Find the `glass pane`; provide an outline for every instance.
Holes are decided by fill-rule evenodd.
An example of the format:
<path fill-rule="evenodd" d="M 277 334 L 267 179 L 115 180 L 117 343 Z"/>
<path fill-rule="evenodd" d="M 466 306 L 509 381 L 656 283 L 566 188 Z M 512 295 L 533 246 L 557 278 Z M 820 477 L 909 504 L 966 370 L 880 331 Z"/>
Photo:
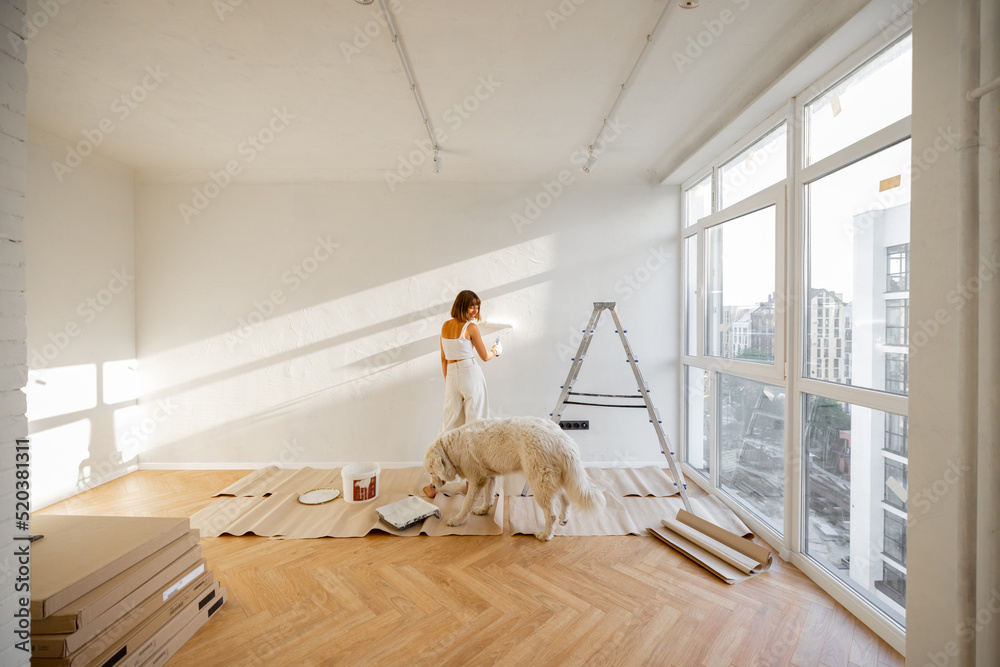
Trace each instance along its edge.
<path fill-rule="evenodd" d="M 891 292 L 909 291 L 909 243 L 898 245 L 887 248 L 887 284 L 886 291 Z"/>
<path fill-rule="evenodd" d="M 694 468 L 704 473 L 707 478 L 710 469 L 709 428 L 710 411 L 709 410 L 710 380 L 709 371 L 687 365 L 685 369 L 686 451 L 686 462 Z"/>
<path fill-rule="evenodd" d="M 696 292 L 697 288 L 697 236 L 686 238 L 684 248 L 685 274 L 685 294 L 686 302 L 685 307 L 684 344 L 685 354 L 692 356 L 697 356 L 697 313 L 698 301 Z"/>
<path fill-rule="evenodd" d="M 908 35 L 884 51 L 805 106 L 806 165 L 812 164 L 911 114 L 912 38 Z"/>
<path fill-rule="evenodd" d="M 779 126 L 721 167 L 721 208 L 723 209 L 752 195 L 784 179 L 787 172 L 787 134 L 785 122 Z"/>
<path fill-rule="evenodd" d="M 710 174 L 686 191 L 685 190 L 686 210 L 686 214 L 685 227 L 695 224 L 700 219 L 712 213 L 712 179 Z"/>
<path fill-rule="evenodd" d="M 908 420 L 906 416 L 898 415 L 891 413 L 886 413 L 885 420 L 885 449 L 890 452 L 906 457 L 908 454 Z"/>
<path fill-rule="evenodd" d="M 720 373 L 718 394 L 719 485 L 777 532 L 783 534 L 784 486 L 784 434 L 785 390 L 780 387 Z"/>
<path fill-rule="evenodd" d="M 713 356 L 773 364 L 775 357 L 774 341 L 775 327 L 775 206 L 769 207 L 710 228 L 707 233 L 708 269 L 708 295 L 706 311 L 706 354 Z"/>
<path fill-rule="evenodd" d="M 906 140 L 807 185 L 808 245 L 808 293 L 804 347 L 805 377 L 902 394 L 907 394 L 907 355 L 908 307 L 899 301 L 904 294 L 887 290 L 889 274 L 900 267 L 899 249 L 910 242 L 910 141 Z"/>
<path fill-rule="evenodd" d="M 905 625 L 906 510 L 907 486 L 906 458 L 892 453 L 899 445 L 891 441 L 886 425 L 899 420 L 900 416 L 813 395 L 805 395 L 803 440 L 806 466 L 805 498 L 807 510 L 806 553 L 833 574 L 899 623 Z"/>

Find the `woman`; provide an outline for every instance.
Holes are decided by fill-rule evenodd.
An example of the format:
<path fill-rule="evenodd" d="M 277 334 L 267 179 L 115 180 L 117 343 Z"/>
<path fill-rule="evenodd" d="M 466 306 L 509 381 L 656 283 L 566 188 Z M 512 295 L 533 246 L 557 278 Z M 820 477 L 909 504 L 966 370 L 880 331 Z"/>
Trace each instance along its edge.
<path fill-rule="evenodd" d="M 485 379 L 481 370 L 474 360 L 476 354 L 485 362 L 501 354 L 502 348 L 498 341 L 488 351 L 475 320 L 479 320 L 481 300 L 472 290 L 464 290 L 457 295 L 451 310 L 451 319 L 442 325 L 440 345 L 442 370 L 445 380 L 445 394 L 442 425 L 439 434 L 477 420 L 489 418 L 488 398 Z M 432 485 L 423 488 L 426 495 L 433 498 L 436 493 Z"/>

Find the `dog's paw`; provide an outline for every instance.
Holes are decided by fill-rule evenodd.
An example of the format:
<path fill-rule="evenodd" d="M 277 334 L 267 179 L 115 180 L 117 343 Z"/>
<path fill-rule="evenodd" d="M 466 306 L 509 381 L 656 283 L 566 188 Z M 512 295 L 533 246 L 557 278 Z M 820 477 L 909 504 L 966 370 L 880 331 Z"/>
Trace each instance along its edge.
<path fill-rule="evenodd" d="M 473 510 L 473 514 L 481 516 L 489 513 L 490 507 L 478 507 Z"/>
<path fill-rule="evenodd" d="M 542 541 L 551 541 L 553 537 L 553 533 L 537 532 L 535 534 L 536 538 Z"/>
<path fill-rule="evenodd" d="M 569 517 L 568 516 L 561 519 L 560 519 L 559 523 L 564 526 L 568 523 L 569 519 Z"/>
<path fill-rule="evenodd" d="M 460 519 L 456 517 L 453 517 L 446 522 L 447 525 L 451 527 L 459 526 L 464 523 L 464 519 Z"/>

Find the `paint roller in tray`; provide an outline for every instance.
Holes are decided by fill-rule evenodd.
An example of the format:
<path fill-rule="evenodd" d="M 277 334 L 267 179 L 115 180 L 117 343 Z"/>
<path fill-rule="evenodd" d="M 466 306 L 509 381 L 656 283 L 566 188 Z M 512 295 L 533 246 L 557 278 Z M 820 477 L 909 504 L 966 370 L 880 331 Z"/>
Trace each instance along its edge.
<path fill-rule="evenodd" d="M 440 509 L 431 503 L 414 496 L 408 497 L 375 509 L 381 520 L 399 530 L 403 530 L 423 521 L 431 516 L 441 517 Z"/>

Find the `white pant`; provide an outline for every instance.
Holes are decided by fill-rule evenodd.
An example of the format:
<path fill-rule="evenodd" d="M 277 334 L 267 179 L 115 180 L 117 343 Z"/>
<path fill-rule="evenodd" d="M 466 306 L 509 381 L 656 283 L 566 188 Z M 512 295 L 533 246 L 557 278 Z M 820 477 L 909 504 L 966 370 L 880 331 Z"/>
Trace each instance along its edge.
<path fill-rule="evenodd" d="M 486 382 L 481 369 L 471 358 L 448 364 L 447 369 L 443 415 L 443 422 L 439 435 L 447 431 L 477 420 L 489 418 L 489 409 Z"/>

